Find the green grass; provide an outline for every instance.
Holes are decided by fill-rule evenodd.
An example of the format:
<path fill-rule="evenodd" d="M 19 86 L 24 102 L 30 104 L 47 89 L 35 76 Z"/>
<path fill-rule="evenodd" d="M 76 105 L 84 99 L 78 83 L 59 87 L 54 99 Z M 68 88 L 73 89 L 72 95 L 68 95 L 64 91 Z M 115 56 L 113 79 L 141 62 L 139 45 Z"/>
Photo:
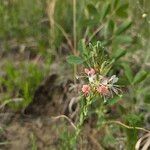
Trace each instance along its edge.
<path fill-rule="evenodd" d="M 43 23 L 42 24 L 42 19 L 44 19 L 46 11 L 44 10 L 45 6 L 44 8 L 45 3 L 41 0 L 35 1 L 37 0 L 28 1 L 30 0 L 17 0 L 13 1 L 9 0 L 4 1 L 0 0 L 0 16 L 1 20 L 0 25 L 0 38 L 3 45 L 3 42 L 6 49 L 11 51 L 12 44 L 11 46 L 9 41 L 13 40 L 19 45 L 23 44 L 28 47 L 32 49 L 32 43 L 33 41 L 36 46 L 36 50 L 37 52 L 41 52 L 45 51 L 48 46 L 48 39 L 49 41 L 48 33 L 49 27 Z"/>
<path fill-rule="evenodd" d="M 1 77 L 0 80 L 0 84 L 7 90 L 5 91 L 4 92 L 4 97 L 1 98 L 1 100 L 5 100 L 4 101 L 12 98 L 10 105 L 11 106 L 16 109 L 18 108 L 18 109 L 26 107 L 31 102 L 34 95 L 34 91 L 43 80 L 44 78 L 47 74 L 49 69 L 48 69 L 45 67 L 33 63 L 25 62 L 20 63 L 16 66 L 12 63 L 8 62 L 10 63 L 5 64 L 3 71 L 5 72 L 5 77 Z M 13 102 L 13 98 L 23 98 L 23 101 L 17 103 Z"/>
<path fill-rule="evenodd" d="M 51 61 L 51 53 L 49 50 L 49 26 L 45 23 L 43 21 L 46 15 L 45 6 L 46 8 L 46 2 L 39 0 L 38 1 L 34 0 L 30 1 L 31 0 L 17 0 L 13 1 L 9 0 L 4 1 L 0 0 L 0 19 L 1 17 L 0 26 L 0 37 L 2 54 L 4 53 L 6 54 L 6 58 L 2 59 L 1 71 L 5 74 L 0 77 L 0 86 L 3 90 L 4 87 L 7 90 L 2 91 L 2 95 L 0 98 L 1 103 L 9 102 L 10 101 L 9 105 L 17 109 L 22 109 L 26 107 L 32 100 L 34 92 L 37 87 L 42 81 L 48 72 Z M 26 54 L 27 52 L 32 57 L 40 56 L 44 61 L 45 65 L 39 63 L 35 63 L 25 58 L 27 57 L 22 58 L 22 54 Z M 14 102 L 12 98 L 19 98 L 23 98 L 23 101 L 19 102 Z M 19 60 L 13 57 L 14 54 L 20 56 Z M 12 55 L 12 60 L 7 56 L 10 52 Z M 12 102 L 9 100 L 12 99 Z M 18 61 L 21 60 L 21 62 Z"/>

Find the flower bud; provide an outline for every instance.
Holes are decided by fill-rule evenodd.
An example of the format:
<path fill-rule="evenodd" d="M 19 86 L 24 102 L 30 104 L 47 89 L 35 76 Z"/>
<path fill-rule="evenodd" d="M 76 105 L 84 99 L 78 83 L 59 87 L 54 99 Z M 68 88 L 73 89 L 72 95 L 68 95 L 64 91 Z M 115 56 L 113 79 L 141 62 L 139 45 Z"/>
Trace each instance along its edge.
<path fill-rule="evenodd" d="M 85 95 L 89 94 L 90 90 L 90 86 L 88 85 L 83 85 L 82 87 L 82 91 L 84 94 Z"/>
<path fill-rule="evenodd" d="M 95 70 L 92 68 L 89 69 L 85 68 L 84 71 L 88 76 L 93 76 L 95 74 Z"/>
<path fill-rule="evenodd" d="M 101 94 L 101 95 L 105 95 L 105 96 L 109 94 L 109 91 L 107 86 L 103 85 L 102 85 L 97 88 L 97 92 Z"/>
<path fill-rule="evenodd" d="M 95 71 L 92 67 L 90 70 L 90 75 L 94 75 L 95 73 Z"/>

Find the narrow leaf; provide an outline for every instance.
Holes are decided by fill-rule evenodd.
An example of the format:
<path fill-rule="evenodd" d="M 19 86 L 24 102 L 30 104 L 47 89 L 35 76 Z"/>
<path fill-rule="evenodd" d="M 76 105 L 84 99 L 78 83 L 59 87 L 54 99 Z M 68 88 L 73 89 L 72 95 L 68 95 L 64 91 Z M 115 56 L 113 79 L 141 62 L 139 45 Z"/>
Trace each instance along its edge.
<path fill-rule="evenodd" d="M 148 92 L 144 97 L 144 102 L 150 104 L 150 94 Z"/>
<path fill-rule="evenodd" d="M 110 35 L 111 34 L 112 34 L 114 30 L 115 25 L 113 21 L 114 20 L 109 20 L 108 24 L 107 29 Z"/>
<path fill-rule="evenodd" d="M 133 84 L 136 84 L 142 82 L 147 76 L 148 74 L 149 73 L 143 70 L 142 70 L 138 72 L 135 77 L 133 81 Z"/>
<path fill-rule="evenodd" d="M 129 4 L 127 3 L 122 5 L 116 10 L 116 14 L 120 17 L 123 17 L 124 18 L 128 16 L 127 10 L 129 6 Z"/>
<path fill-rule="evenodd" d="M 83 61 L 80 57 L 72 55 L 71 55 L 67 57 L 67 62 L 71 64 L 82 64 L 83 62 Z"/>
<path fill-rule="evenodd" d="M 85 40 L 86 39 L 81 39 L 78 44 L 78 52 L 79 50 L 80 54 L 83 54 L 83 51 L 84 53 L 86 49 Z"/>
<path fill-rule="evenodd" d="M 127 51 L 123 49 L 118 49 L 116 52 L 115 56 L 114 57 L 115 61 L 122 57 L 123 56 L 127 53 Z"/>
<path fill-rule="evenodd" d="M 133 40 L 131 36 L 125 35 L 118 35 L 120 36 L 116 36 L 114 40 L 115 42 L 120 44 L 127 43 L 131 43 Z"/>
<path fill-rule="evenodd" d="M 125 75 L 130 83 L 132 83 L 133 79 L 133 73 L 131 68 L 129 64 L 127 63 L 123 63 L 122 66 L 123 66 Z"/>
<path fill-rule="evenodd" d="M 131 21 L 127 21 L 123 23 L 118 27 L 118 28 L 116 32 L 116 35 L 118 35 L 124 32 L 131 26 L 132 22 Z"/>
<path fill-rule="evenodd" d="M 119 101 L 121 100 L 122 95 L 120 95 L 113 98 L 109 99 L 108 98 L 107 104 L 111 106 L 115 104 Z"/>
<path fill-rule="evenodd" d="M 113 3 L 113 8 L 116 8 L 118 6 L 119 2 L 119 0 L 114 0 Z"/>
<path fill-rule="evenodd" d="M 108 3 L 106 4 L 105 4 L 102 10 L 101 15 L 101 20 L 103 20 L 110 11 L 111 8 L 109 3 Z"/>
<path fill-rule="evenodd" d="M 94 15 L 98 14 L 98 12 L 96 8 L 93 4 L 88 4 L 87 7 L 87 9 L 90 14 L 90 15 Z"/>

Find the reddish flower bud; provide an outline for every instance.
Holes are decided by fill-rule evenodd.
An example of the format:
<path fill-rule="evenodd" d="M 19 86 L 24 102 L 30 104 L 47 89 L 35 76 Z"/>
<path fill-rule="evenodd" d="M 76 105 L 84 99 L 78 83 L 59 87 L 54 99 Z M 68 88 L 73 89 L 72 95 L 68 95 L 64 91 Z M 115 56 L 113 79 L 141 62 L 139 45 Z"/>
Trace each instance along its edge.
<path fill-rule="evenodd" d="M 84 71 L 88 76 L 91 76 L 95 74 L 95 70 L 92 68 L 89 69 L 85 68 Z"/>
<path fill-rule="evenodd" d="M 90 75 L 94 75 L 95 73 L 95 71 L 92 67 L 90 70 Z"/>
<path fill-rule="evenodd" d="M 108 87 L 104 85 L 102 85 L 98 87 L 97 90 L 100 94 L 104 95 L 108 95 L 109 93 Z"/>
<path fill-rule="evenodd" d="M 85 95 L 89 94 L 90 90 L 90 86 L 88 85 L 83 85 L 82 87 L 82 91 L 84 94 Z"/>

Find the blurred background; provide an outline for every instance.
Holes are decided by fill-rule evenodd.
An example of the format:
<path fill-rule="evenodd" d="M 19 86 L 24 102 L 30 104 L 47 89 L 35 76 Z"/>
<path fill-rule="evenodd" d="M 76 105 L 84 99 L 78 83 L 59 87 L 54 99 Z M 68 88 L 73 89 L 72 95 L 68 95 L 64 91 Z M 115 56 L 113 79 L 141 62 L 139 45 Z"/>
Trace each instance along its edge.
<path fill-rule="evenodd" d="M 72 65 L 67 63 L 66 58 L 70 55 L 80 56 L 79 50 L 83 40 L 87 45 L 89 42 L 94 43 L 101 41 L 106 48 L 110 58 L 114 58 L 117 60 L 114 67 L 114 73 L 120 77 L 119 83 L 127 88 L 124 97 L 125 108 L 122 106 L 120 114 L 124 114 L 123 119 L 130 125 L 136 125 L 150 128 L 150 77 L 150 41 L 150 0 L 58 0 L 0 0 L 0 113 L 0 149 L 28 149 L 72 149 L 65 146 L 70 144 L 61 141 L 69 139 L 70 133 L 66 132 L 64 122 L 59 124 L 60 130 L 56 124 L 52 122 L 52 129 L 48 123 L 45 125 L 43 119 L 45 115 L 50 116 L 54 116 L 66 113 L 67 102 L 62 102 L 61 98 L 65 95 L 64 90 L 59 90 L 73 80 L 73 72 Z M 104 149 L 116 149 L 118 146 L 116 142 L 114 134 L 118 129 L 113 129 L 104 139 L 100 139 Z M 120 149 L 124 149 L 125 143 L 128 143 L 128 149 L 132 150 L 138 138 L 138 133 L 128 131 L 126 140 L 119 138 Z M 85 139 L 84 149 L 99 149 L 93 141 L 87 147 L 88 143 Z M 19 115 L 24 113 L 36 114 L 31 117 L 23 118 Z M 59 80 L 55 80 L 57 75 Z M 121 135 L 123 131 L 119 131 Z"/>

